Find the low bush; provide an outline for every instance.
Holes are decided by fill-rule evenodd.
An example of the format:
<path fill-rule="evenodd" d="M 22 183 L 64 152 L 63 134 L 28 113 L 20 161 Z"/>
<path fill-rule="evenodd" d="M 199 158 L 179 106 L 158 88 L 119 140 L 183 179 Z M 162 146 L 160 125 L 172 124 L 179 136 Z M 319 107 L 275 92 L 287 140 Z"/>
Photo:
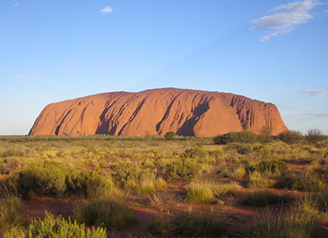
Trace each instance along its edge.
<path fill-rule="evenodd" d="M 239 154 L 244 155 L 249 153 L 253 151 L 253 146 L 251 144 L 239 143 L 234 143 L 236 142 L 228 144 L 225 146 L 225 150 L 229 151 L 230 150 L 234 150 Z"/>
<path fill-rule="evenodd" d="M 189 180 L 196 177 L 202 173 L 202 166 L 201 164 L 196 162 L 191 159 L 185 158 L 180 158 L 182 159 L 177 159 L 166 164 L 163 170 L 167 180 Z"/>
<path fill-rule="evenodd" d="M 164 136 L 164 137 L 166 140 L 170 140 L 174 139 L 177 135 L 177 134 L 171 131 L 167 132 Z"/>
<path fill-rule="evenodd" d="M 261 161 L 257 164 L 254 166 L 249 167 L 248 170 L 252 172 L 255 171 L 256 171 L 262 174 L 278 174 L 287 170 L 288 168 L 288 166 L 286 162 L 279 160 L 265 160 Z"/>
<path fill-rule="evenodd" d="M 0 209 L 0 235 L 4 233 L 7 230 L 13 227 L 18 227 L 26 225 L 27 221 L 27 220 L 24 214 L 24 208 L 22 203 L 20 199 L 16 197 L 8 197 L 3 200 Z"/>
<path fill-rule="evenodd" d="M 46 212 L 45 219 L 36 220 L 32 221 L 26 230 L 20 229 L 15 227 L 5 233 L 4 238 L 37 238 L 46 237 L 53 238 L 57 237 L 64 238 L 77 238 L 75 237 L 84 238 L 107 238 L 106 230 L 102 228 L 97 228 L 93 227 L 89 228 L 85 228 L 85 225 L 77 223 L 76 221 L 66 220 L 60 216 L 56 217 L 50 213 Z"/>
<path fill-rule="evenodd" d="M 79 173 L 73 172 L 69 173 L 66 177 L 67 193 L 69 194 L 76 195 L 81 197 L 90 198 L 98 198 L 103 197 L 107 195 L 112 191 L 114 186 L 110 179 L 101 175 L 95 171 L 86 170 Z"/>
<path fill-rule="evenodd" d="M 107 195 L 113 191 L 114 187 L 110 179 L 105 177 L 94 171 L 86 170 L 82 172 L 77 172 L 54 165 L 45 164 L 43 165 L 34 165 L 19 172 L 11 175 L 6 179 L 3 185 L 3 192 L 20 196 L 24 198 L 28 198 L 32 195 L 36 195 L 39 197 L 43 197 L 47 196 L 52 197 L 58 197 L 64 194 L 79 196 L 84 198 L 101 197 Z"/>
<path fill-rule="evenodd" d="M 208 156 L 209 154 L 209 152 L 198 147 L 194 148 L 188 149 L 181 154 L 180 155 L 181 158 L 204 158 Z"/>
<path fill-rule="evenodd" d="M 37 195 L 38 197 L 51 196 L 55 197 L 62 195 L 65 191 L 67 187 L 65 181 L 66 175 L 65 170 L 57 166 L 52 165 L 48 164 L 49 165 L 43 164 L 45 165 L 35 165 L 27 168 L 15 174 L 9 176 L 9 177 L 4 183 L 4 190 L 9 192 L 16 193 L 24 198 L 28 197 L 31 193 Z"/>
<path fill-rule="evenodd" d="M 207 237 L 219 237 L 226 234 L 227 231 L 226 226 L 221 220 L 216 217 L 212 215 L 206 214 L 190 214 L 184 213 L 186 214 L 181 214 L 173 218 L 172 223 L 174 228 L 172 233 L 175 235 L 179 235 L 191 237 L 196 237 L 200 236 Z"/>
<path fill-rule="evenodd" d="M 295 131 L 289 130 L 291 131 L 286 131 L 281 133 L 278 135 L 278 139 L 288 144 L 294 144 L 304 139 L 304 136 L 299 131 Z"/>
<path fill-rule="evenodd" d="M 267 190 L 253 190 L 255 191 L 250 191 L 245 194 L 242 200 L 242 204 L 248 206 L 259 207 L 277 204 L 284 204 L 290 201 L 292 197 L 285 195 L 278 195 L 274 193 Z"/>
<path fill-rule="evenodd" d="M 120 163 L 113 166 L 112 169 L 116 174 L 115 179 L 120 186 L 122 187 L 126 187 L 126 183 L 130 183 L 130 185 L 132 180 L 135 184 L 143 180 L 151 180 L 155 179 L 156 175 L 156 174 L 146 169 L 126 163 Z"/>
<path fill-rule="evenodd" d="M 128 228 L 137 224 L 138 222 L 135 212 L 123 204 L 112 201 L 94 201 L 80 207 L 74 211 L 74 215 L 73 217 L 81 223 L 84 223 L 88 225 L 93 225 L 98 226 L 105 227 L 110 230 L 115 231 L 119 231 Z"/>
<path fill-rule="evenodd" d="M 254 133 L 250 131 L 241 131 L 239 132 L 232 132 L 222 135 L 217 136 L 213 139 L 215 144 L 228 144 L 233 142 L 244 143 L 254 143 L 258 140 L 257 139 L 258 136 Z"/>

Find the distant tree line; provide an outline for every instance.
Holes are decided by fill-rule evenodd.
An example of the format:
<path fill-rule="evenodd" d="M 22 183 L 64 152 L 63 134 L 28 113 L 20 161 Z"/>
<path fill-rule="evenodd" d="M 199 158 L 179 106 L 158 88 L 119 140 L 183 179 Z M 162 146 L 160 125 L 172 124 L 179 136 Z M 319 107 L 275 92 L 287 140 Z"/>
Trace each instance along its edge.
<path fill-rule="evenodd" d="M 275 136 L 272 137 L 270 128 L 264 127 L 259 134 L 255 134 L 254 132 L 248 131 L 232 132 L 217 136 L 213 138 L 215 144 L 228 144 L 233 142 L 244 143 L 252 143 L 261 142 L 263 143 L 278 140 L 282 141 L 288 144 L 292 144 L 297 143 L 304 140 L 311 144 L 316 144 L 323 140 L 328 139 L 328 136 L 323 135 L 323 133 L 318 129 L 312 129 L 308 130 L 307 134 L 305 135 L 298 131 L 291 130 L 285 131 Z"/>

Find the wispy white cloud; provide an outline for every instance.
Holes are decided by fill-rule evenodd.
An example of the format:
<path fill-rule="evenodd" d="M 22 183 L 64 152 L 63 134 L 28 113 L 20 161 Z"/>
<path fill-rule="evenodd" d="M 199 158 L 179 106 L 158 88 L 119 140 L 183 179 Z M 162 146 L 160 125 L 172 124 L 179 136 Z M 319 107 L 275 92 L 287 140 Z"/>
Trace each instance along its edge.
<path fill-rule="evenodd" d="M 283 93 L 287 93 L 287 90 L 281 89 L 277 89 L 276 92 Z"/>
<path fill-rule="evenodd" d="M 31 80 L 35 80 L 39 78 L 38 76 L 32 76 L 20 74 L 19 75 L 15 75 L 15 77 L 25 79 Z"/>
<path fill-rule="evenodd" d="M 299 92 L 305 93 L 309 95 L 316 96 L 325 96 L 327 94 L 328 90 L 326 89 L 304 89 Z"/>
<path fill-rule="evenodd" d="M 297 110 L 302 108 L 297 105 L 291 104 L 278 104 L 277 106 L 280 108 L 288 110 Z"/>
<path fill-rule="evenodd" d="M 106 14 L 113 12 L 113 7 L 109 6 L 107 6 L 99 11 L 101 11 L 101 13 Z"/>
<path fill-rule="evenodd" d="M 18 2 L 17 2 L 13 4 L 13 7 L 16 7 L 21 4 Z"/>
<path fill-rule="evenodd" d="M 266 32 L 266 35 L 262 37 L 259 41 L 267 41 L 276 36 L 292 32 L 296 27 L 297 25 L 306 23 L 313 19 L 313 15 L 309 12 L 315 7 L 321 3 L 315 0 L 305 0 L 303 1 L 296 1 L 283 5 L 277 7 L 271 10 L 269 14 L 263 17 L 256 19 L 252 20 L 252 29 Z"/>
<path fill-rule="evenodd" d="M 323 113 L 313 112 L 309 112 L 305 114 L 308 115 L 316 117 L 328 117 L 328 113 Z"/>

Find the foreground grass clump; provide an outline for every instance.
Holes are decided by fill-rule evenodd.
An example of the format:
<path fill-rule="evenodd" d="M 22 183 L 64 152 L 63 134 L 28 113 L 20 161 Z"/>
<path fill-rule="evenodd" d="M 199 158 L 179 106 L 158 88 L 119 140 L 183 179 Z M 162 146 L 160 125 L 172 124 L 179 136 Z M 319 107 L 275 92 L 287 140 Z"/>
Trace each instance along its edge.
<path fill-rule="evenodd" d="M 256 171 L 254 172 L 249 174 L 248 187 L 253 188 L 267 188 L 273 186 L 275 183 L 276 182 L 272 179 Z"/>
<path fill-rule="evenodd" d="M 75 210 L 74 214 L 74 218 L 80 222 L 89 225 L 101 226 L 113 231 L 119 231 L 128 228 L 132 226 L 137 225 L 138 221 L 135 212 L 123 204 L 112 201 L 95 201 L 85 205 Z"/>
<path fill-rule="evenodd" d="M 182 159 L 177 159 L 166 164 L 164 168 L 164 172 L 167 179 L 168 180 L 189 180 L 196 177 L 202 173 L 202 166 L 201 164 L 196 162 L 191 159 L 185 158 L 180 158 Z"/>
<path fill-rule="evenodd" d="M 263 214 L 259 220 L 254 222 L 251 226 L 242 232 L 239 237 L 242 238 L 310 238 L 322 238 L 327 237 L 325 232 L 323 230 L 321 221 L 317 211 L 309 203 L 305 204 L 303 203 L 295 206 L 288 210 L 281 210 L 283 209 L 277 211 L 269 210 L 264 214 Z"/>
<path fill-rule="evenodd" d="M 5 231 L 13 227 L 18 227 L 26 225 L 27 221 L 27 220 L 24 215 L 24 208 L 22 203 L 20 199 L 16 197 L 9 197 L 5 199 L 2 202 L 0 209 L 0 235 L 4 233 L 4 231 Z"/>
<path fill-rule="evenodd" d="M 84 238 L 107 238 L 106 229 L 93 227 L 89 228 L 85 228 L 85 225 L 77 223 L 76 221 L 66 220 L 60 216 L 56 217 L 50 213 L 46 212 L 45 218 L 43 219 L 32 221 L 26 230 L 21 228 L 15 227 L 8 231 L 4 234 L 4 238 L 38 238 L 45 237 L 54 238 L 58 237 L 63 238 L 77 238 L 75 237 Z"/>
<path fill-rule="evenodd" d="M 271 205 L 276 204 L 284 204 L 290 201 L 291 201 L 291 197 L 286 195 L 280 195 L 274 194 L 274 193 L 267 190 L 253 190 L 255 191 L 250 191 L 245 194 L 242 200 L 242 204 L 248 206 L 258 207 Z"/>
<path fill-rule="evenodd" d="M 220 237 L 226 234 L 227 231 L 226 226 L 220 219 L 212 215 L 204 214 L 195 214 L 186 213 L 175 216 L 171 219 L 159 217 L 152 220 L 148 226 L 148 229 L 151 234 L 155 236 L 165 236 L 169 237 L 174 236 L 199 237 Z"/>
<path fill-rule="evenodd" d="M 187 188 L 187 192 L 185 201 L 191 203 L 199 204 L 202 203 L 208 203 L 220 201 L 224 201 L 235 196 L 240 188 L 241 188 L 241 186 L 235 182 L 226 183 L 222 183 L 209 181 L 203 181 L 199 180 L 201 181 L 196 181 L 189 184 Z"/>
<path fill-rule="evenodd" d="M 212 184 L 204 182 L 192 182 L 187 188 L 187 193 L 185 201 L 191 203 L 196 203 L 194 204 L 201 203 L 208 203 L 213 202 L 215 197 L 213 192 L 212 189 Z"/>

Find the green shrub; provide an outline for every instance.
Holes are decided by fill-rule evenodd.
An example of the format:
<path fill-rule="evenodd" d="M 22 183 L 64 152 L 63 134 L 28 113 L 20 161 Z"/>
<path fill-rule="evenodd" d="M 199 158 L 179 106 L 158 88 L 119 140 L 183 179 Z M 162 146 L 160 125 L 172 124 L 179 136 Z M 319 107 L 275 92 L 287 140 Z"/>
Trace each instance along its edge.
<path fill-rule="evenodd" d="M 190 159 L 185 158 L 181 158 L 168 163 L 165 165 L 164 170 L 165 175 L 168 180 L 189 180 L 201 174 L 202 170 L 202 165 Z"/>
<path fill-rule="evenodd" d="M 24 208 L 22 203 L 20 199 L 16 197 L 8 197 L 3 200 L 0 209 L 0 234 L 2 234 L 7 230 L 13 227 L 18 227 L 23 226 L 27 223 L 27 219 L 24 215 Z"/>
<path fill-rule="evenodd" d="M 226 225 L 216 217 L 208 214 L 189 214 L 181 214 L 175 217 L 172 222 L 174 228 L 173 233 L 175 235 L 179 235 L 191 237 L 203 236 L 208 237 L 219 237 L 227 233 Z"/>
<path fill-rule="evenodd" d="M 94 228 L 96 227 L 89 228 L 85 228 L 85 225 L 79 224 L 75 221 L 71 221 L 70 219 L 67 221 L 60 216 L 56 217 L 50 213 L 46 212 L 45 218 L 41 220 L 35 220 L 31 222 L 26 231 L 19 229 L 15 227 L 4 234 L 4 238 L 14 238 L 18 237 L 23 238 L 23 237 L 28 238 L 42 238 L 46 237 L 51 238 L 77 238 L 75 237 L 84 238 L 107 238 L 106 230 L 102 228 Z"/>
<path fill-rule="evenodd" d="M 76 195 L 87 198 L 93 198 L 98 197 L 96 198 L 102 197 L 110 193 L 113 189 L 113 185 L 110 179 L 101 175 L 95 171 L 86 170 L 79 173 L 73 172 L 69 173 L 66 177 L 67 193 L 70 194 Z"/>
<path fill-rule="evenodd" d="M 154 173 L 142 168 L 137 166 L 133 166 L 132 164 L 125 163 L 121 163 L 113 166 L 112 169 L 116 174 L 115 178 L 117 182 L 118 182 L 120 186 L 125 187 L 127 182 L 132 181 L 136 182 L 134 183 L 136 184 L 142 180 L 155 179 L 156 175 Z"/>
<path fill-rule="evenodd" d="M 233 150 L 237 151 L 238 154 L 244 155 L 249 153 L 252 152 L 253 148 L 253 146 L 249 144 L 241 143 L 230 143 L 225 146 L 225 150 Z"/>
<path fill-rule="evenodd" d="M 291 196 L 286 196 L 274 194 L 274 193 L 267 190 L 253 190 L 255 191 L 250 191 L 245 194 L 242 200 L 242 204 L 247 206 L 251 206 L 258 207 L 271 205 L 276 204 L 283 204 L 288 202 L 291 200 Z"/>
<path fill-rule="evenodd" d="M 25 198 L 32 193 L 40 197 L 49 196 L 54 196 L 54 197 L 62 195 L 66 189 L 66 184 L 65 182 L 66 174 L 64 169 L 57 166 L 52 165 L 48 164 L 49 165 L 43 164 L 45 165 L 35 165 L 25 169 L 21 171 L 16 174 L 10 175 L 8 179 L 4 183 L 4 190 L 15 192 L 19 195 Z"/>
<path fill-rule="evenodd" d="M 204 150 L 200 148 L 197 147 L 195 148 L 188 149 L 181 154 L 180 155 L 181 158 L 204 158 L 208 156 L 209 155 L 208 151 Z"/>
<path fill-rule="evenodd" d="M 177 136 L 176 133 L 175 133 L 171 131 L 167 132 L 164 136 L 164 138 L 167 140 L 171 140 L 175 138 Z"/>
<path fill-rule="evenodd" d="M 74 218 L 80 222 L 89 225 L 101 226 L 113 231 L 117 231 L 125 229 L 137 224 L 138 223 L 137 218 L 135 212 L 123 204 L 112 201 L 95 201 L 78 208 L 74 213 Z"/>
<path fill-rule="evenodd" d="M 232 132 L 214 137 L 214 143 L 217 144 L 228 144 L 233 142 L 246 143 L 255 143 L 257 140 L 257 135 L 254 133 L 250 131 L 241 131 L 239 132 Z"/>
<path fill-rule="evenodd" d="M 259 163 L 252 167 L 248 168 L 249 171 L 258 171 L 259 173 L 266 174 L 275 174 L 286 171 L 288 169 L 288 165 L 284 161 L 278 160 L 262 160 L 264 161 L 260 161 Z"/>
<path fill-rule="evenodd" d="M 298 142 L 304 138 L 300 131 L 295 131 L 289 130 L 291 131 L 286 131 L 281 133 L 278 135 L 278 139 L 288 144 L 294 144 Z"/>

